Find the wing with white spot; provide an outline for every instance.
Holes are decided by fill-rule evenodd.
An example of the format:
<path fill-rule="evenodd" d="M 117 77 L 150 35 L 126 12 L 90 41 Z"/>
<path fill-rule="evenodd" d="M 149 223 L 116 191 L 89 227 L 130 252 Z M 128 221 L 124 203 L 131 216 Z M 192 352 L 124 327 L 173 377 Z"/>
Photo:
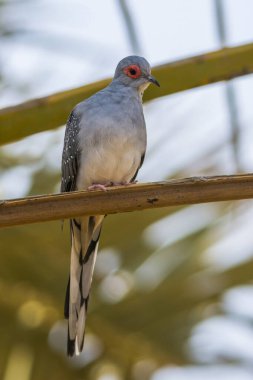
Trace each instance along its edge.
<path fill-rule="evenodd" d="M 80 117 L 75 114 L 75 110 L 73 110 L 69 117 L 66 127 L 65 135 L 63 152 L 62 157 L 62 171 L 61 188 L 61 192 L 67 192 L 76 190 L 76 184 L 77 178 L 80 159 L 80 151 L 78 141 L 78 135 L 80 128 Z"/>

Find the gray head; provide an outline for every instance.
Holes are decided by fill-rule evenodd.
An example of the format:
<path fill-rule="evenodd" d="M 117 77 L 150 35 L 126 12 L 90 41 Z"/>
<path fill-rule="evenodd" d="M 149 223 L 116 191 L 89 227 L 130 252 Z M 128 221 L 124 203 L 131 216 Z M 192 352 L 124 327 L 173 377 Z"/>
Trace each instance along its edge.
<path fill-rule="evenodd" d="M 150 83 L 160 86 L 158 82 L 151 74 L 151 69 L 150 65 L 145 58 L 138 56 L 128 56 L 120 61 L 117 66 L 114 77 L 114 80 L 116 80 L 127 86 L 130 86 L 142 91 L 146 89 Z"/>

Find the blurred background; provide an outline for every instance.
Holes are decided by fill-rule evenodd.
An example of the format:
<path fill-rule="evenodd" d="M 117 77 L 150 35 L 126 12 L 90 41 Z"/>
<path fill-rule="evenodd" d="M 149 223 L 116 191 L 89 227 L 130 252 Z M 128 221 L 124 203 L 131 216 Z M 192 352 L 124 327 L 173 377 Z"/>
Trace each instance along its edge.
<path fill-rule="evenodd" d="M 104 225 L 91 295 L 84 353 L 76 359 L 66 358 L 66 323 L 63 319 L 63 306 L 69 267 L 70 241 L 67 221 L 62 232 L 60 221 L 5 229 L 0 231 L 0 378 L 4 380 L 74 379 L 117 380 L 191 380 L 247 380 L 253 378 L 253 286 L 252 282 L 253 260 L 253 201 L 245 201 L 195 205 L 109 216 Z M 0 106 L 3 107 L 112 76 L 117 62 L 125 56 L 135 53 L 145 56 L 153 66 L 228 46 L 253 42 L 253 2 L 249 0 L 155 0 L 92 0 L 0 0 Z M 252 106 L 253 76 L 249 75 L 226 83 L 222 82 L 164 97 L 145 104 L 144 109 L 148 133 L 148 149 L 146 159 L 138 177 L 139 181 L 154 181 L 188 176 L 226 174 L 253 171 L 253 110 Z M 59 191 L 61 157 L 64 127 L 35 135 L 0 148 L 0 197 L 4 199 Z"/>

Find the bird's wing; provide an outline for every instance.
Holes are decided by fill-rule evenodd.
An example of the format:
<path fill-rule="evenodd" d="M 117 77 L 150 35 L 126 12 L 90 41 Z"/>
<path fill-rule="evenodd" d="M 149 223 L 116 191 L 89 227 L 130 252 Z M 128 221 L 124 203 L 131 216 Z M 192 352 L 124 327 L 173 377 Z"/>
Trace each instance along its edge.
<path fill-rule="evenodd" d="M 64 145 L 62 157 L 62 171 L 61 188 L 61 192 L 67 192 L 76 190 L 76 184 L 79 166 L 80 164 L 80 150 L 78 142 L 78 136 L 80 129 L 80 118 L 75 112 L 75 110 L 73 110 L 69 117 L 67 122 L 64 141 Z"/>
<path fill-rule="evenodd" d="M 130 182 L 134 182 L 142 165 L 144 161 L 145 157 L 145 155 L 146 151 L 142 154 L 141 158 L 140 163 L 133 177 Z"/>
<path fill-rule="evenodd" d="M 79 354 L 83 347 L 85 324 L 89 295 L 97 252 L 100 234 L 102 226 L 103 216 L 91 216 L 72 219 L 70 220 L 71 238 L 71 252 L 70 275 L 66 293 L 64 314 L 68 321 L 68 344 L 67 349 L 68 355 L 72 356 L 74 353 Z M 81 152 L 81 148 L 78 143 L 79 139 L 80 126 L 81 116 L 77 114 L 74 109 L 69 118 L 66 127 L 62 160 L 62 173 L 61 192 L 67 192 L 77 190 L 77 179 L 81 164 L 80 160 Z"/>

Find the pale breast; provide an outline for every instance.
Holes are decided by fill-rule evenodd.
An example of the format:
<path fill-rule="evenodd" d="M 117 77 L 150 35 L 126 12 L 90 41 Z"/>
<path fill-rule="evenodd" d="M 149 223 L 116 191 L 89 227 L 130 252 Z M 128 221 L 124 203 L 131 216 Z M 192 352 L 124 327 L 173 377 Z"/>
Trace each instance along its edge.
<path fill-rule="evenodd" d="M 77 185 L 79 189 L 86 188 L 95 183 L 104 184 L 108 182 L 129 182 L 134 176 L 140 164 L 142 152 L 142 150 L 135 140 L 134 144 L 131 140 L 119 141 L 116 139 L 110 139 L 109 141 L 105 141 L 99 145 L 90 147 L 89 151 L 84 153 L 79 174 Z"/>

